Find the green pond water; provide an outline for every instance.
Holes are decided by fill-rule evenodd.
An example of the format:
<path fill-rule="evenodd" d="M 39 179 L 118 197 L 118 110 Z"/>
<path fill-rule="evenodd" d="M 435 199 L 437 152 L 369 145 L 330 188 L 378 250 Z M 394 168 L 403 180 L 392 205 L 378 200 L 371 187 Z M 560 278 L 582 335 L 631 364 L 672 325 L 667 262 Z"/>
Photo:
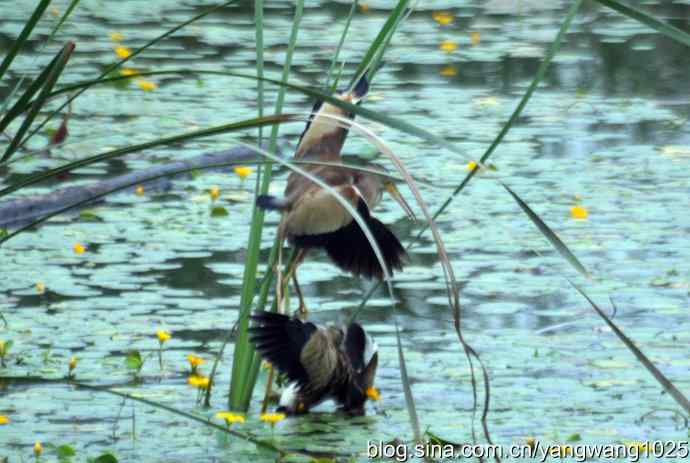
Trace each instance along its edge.
<path fill-rule="evenodd" d="M 497 169 L 474 179 L 438 220 L 461 288 L 464 336 L 482 357 L 492 379 L 489 426 L 494 443 L 509 445 L 534 437 L 546 444 L 618 443 L 653 440 L 688 441 L 688 429 L 675 403 L 563 277 L 574 278 L 606 310 L 612 297 L 618 309 L 614 320 L 682 391 L 690 394 L 690 244 L 689 50 L 621 15 L 588 2 L 575 19 L 547 75 L 520 118 L 490 159 Z M 19 236 L 0 246 L 0 311 L 8 323 L 0 326 L 0 340 L 14 341 L 2 376 L 64 377 L 70 356 L 78 356 L 76 379 L 93 384 L 122 384 L 118 390 L 208 418 L 226 408 L 233 345 L 225 351 L 210 410 L 196 405 L 197 391 L 187 384 L 187 353 L 209 360 L 201 369 L 208 375 L 211 360 L 237 318 L 255 175 L 243 181 L 229 169 L 178 180 L 168 192 L 119 193 L 91 211 L 100 221 L 61 216 L 34 231 Z M 367 108 L 393 115 L 448 139 L 463 150 L 465 158 L 379 124 L 360 120 L 384 139 L 415 176 L 431 183 L 420 188 L 431 210 L 436 210 L 466 174 L 468 160 L 480 158 L 514 109 L 556 33 L 570 2 L 496 1 L 424 1 L 400 27 L 373 82 Z M 122 461 L 274 461 L 273 454 L 177 415 L 111 395 L 62 385 L 0 385 L 0 413 L 11 421 L 0 427 L 0 461 L 29 461 L 34 441 L 75 447 L 77 462 L 110 450 Z M 159 88 L 146 92 L 136 85 L 93 87 L 74 102 L 67 143 L 47 154 L 33 155 L 0 169 L 0 186 L 7 186 L 23 176 L 117 147 L 252 117 L 257 113 L 255 82 L 217 76 L 167 77 L 153 78 Z M 453 442 L 471 442 L 472 394 L 468 364 L 455 335 L 435 245 L 427 233 L 410 254 L 409 265 L 393 281 L 407 365 L 422 428 Z M 367 441 L 411 440 L 412 434 L 400 380 L 393 317 L 387 294 L 379 289 L 359 318 L 381 347 L 377 382 L 383 400 L 367 404 L 367 417 L 348 420 L 332 413 L 333 403 L 323 404 L 314 415 L 285 419 L 272 430 L 257 418 L 265 372 L 261 375 L 248 421 L 238 429 L 287 449 L 334 452 L 344 459 L 366 460 Z M 135 48 L 214 3 L 209 1 L 159 2 L 83 0 L 54 42 L 43 44 L 57 18 L 49 11 L 0 88 L 3 98 L 21 75 L 34 76 L 68 39 L 77 43 L 61 84 L 91 78 L 116 59 L 110 33 L 123 33 L 122 45 Z M 209 69 L 255 72 L 253 10 L 245 4 L 223 9 L 179 31 L 132 61 L 134 69 Z M 307 1 L 290 79 L 317 87 L 322 84 L 349 9 L 348 1 Z M 342 273 L 319 253 L 303 264 L 299 273 L 313 321 L 346 321 L 372 283 Z M 224 135 L 145 152 L 78 170 L 59 182 L 37 185 L 20 192 L 28 196 L 233 146 L 239 137 Z M 356 13 L 342 55 L 347 79 L 388 16 L 393 2 L 371 1 Z M 265 51 L 267 74 L 279 78 L 294 8 L 291 1 L 267 1 Z M 496 180 L 504 181 L 539 213 L 594 275 L 586 282 L 557 254 Z M 35 1 L 0 2 L 0 54 L 4 54 L 34 7 Z M 643 7 L 683 30 L 690 30 L 689 1 L 645 1 Z M 385 200 L 375 213 L 407 243 L 419 230 L 391 200 Z M 124 363 L 130 349 L 148 356 L 137 383 Z M 304 95 L 288 91 L 285 112 L 305 112 L 313 104 Z M 211 217 L 208 189 L 218 185 L 228 216 Z M 370 155 L 376 151 L 360 136 L 350 136 L 344 153 Z M 262 246 L 265 263 L 279 217 L 269 213 Z M 172 332 L 159 368 L 156 329 Z M 302 131 L 302 122 L 282 125 L 281 136 L 294 140 Z M 440 25 L 431 15 L 441 8 L 455 15 L 452 24 Z M 590 212 L 586 220 L 572 219 L 570 209 L 579 203 Z M 272 114 L 275 88 L 268 86 L 266 112 Z M 279 173 L 270 190 L 283 190 L 286 174 Z M 446 40 L 458 45 L 449 53 L 438 48 Z M 56 451 L 46 447 L 44 460 L 56 461 Z M 46 139 L 37 136 L 29 147 L 41 148 Z M 75 242 L 87 247 L 83 255 L 73 252 Z M 60 13 L 67 7 L 67 0 L 53 2 Z M 255 142 L 253 130 L 241 139 Z"/>

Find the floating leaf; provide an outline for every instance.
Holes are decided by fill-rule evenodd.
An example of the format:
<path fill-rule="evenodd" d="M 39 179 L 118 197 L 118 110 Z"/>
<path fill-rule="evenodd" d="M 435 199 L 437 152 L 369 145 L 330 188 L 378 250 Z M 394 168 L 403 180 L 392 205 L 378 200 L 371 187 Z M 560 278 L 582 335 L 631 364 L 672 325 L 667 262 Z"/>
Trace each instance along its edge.
<path fill-rule="evenodd" d="M 143 365 L 143 359 L 139 351 L 134 351 L 128 352 L 125 359 L 125 363 L 128 368 L 139 371 Z"/>
<path fill-rule="evenodd" d="M 211 212 L 211 216 L 214 217 L 224 217 L 229 215 L 229 214 L 225 207 L 220 206 L 216 206 L 212 208 Z"/>

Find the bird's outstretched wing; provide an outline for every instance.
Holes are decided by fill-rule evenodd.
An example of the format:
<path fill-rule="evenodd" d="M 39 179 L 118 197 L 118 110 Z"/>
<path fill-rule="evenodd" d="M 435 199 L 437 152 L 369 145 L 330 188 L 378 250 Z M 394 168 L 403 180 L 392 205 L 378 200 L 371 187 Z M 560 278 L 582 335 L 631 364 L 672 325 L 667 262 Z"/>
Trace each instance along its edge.
<path fill-rule="evenodd" d="M 256 323 L 253 327 L 249 328 L 250 338 L 263 358 L 272 364 L 281 372 L 287 375 L 290 380 L 304 385 L 310 381 L 310 375 L 301 362 L 301 356 L 304 348 L 309 344 L 310 340 L 319 329 L 312 323 L 304 323 L 299 320 L 280 314 L 262 311 L 255 314 L 251 317 Z"/>

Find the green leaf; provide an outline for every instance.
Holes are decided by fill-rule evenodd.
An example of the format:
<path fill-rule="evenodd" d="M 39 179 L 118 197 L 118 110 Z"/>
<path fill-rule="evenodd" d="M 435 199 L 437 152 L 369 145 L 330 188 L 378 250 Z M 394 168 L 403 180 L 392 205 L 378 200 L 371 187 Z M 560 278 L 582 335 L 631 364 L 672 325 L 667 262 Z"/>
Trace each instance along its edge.
<path fill-rule="evenodd" d="M 580 433 L 574 433 L 567 437 L 567 441 L 572 442 L 578 442 L 582 440 Z"/>
<path fill-rule="evenodd" d="M 109 453 L 105 453 L 92 460 L 93 462 L 94 463 L 118 463 L 118 459 L 113 455 Z"/>
<path fill-rule="evenodd" d="M 69 445 L 65 444 L 56 448 L 56 454 L 59 459 L 66 459 L 76 455 L 76 452 L 74 448 Z"/>
<path fill-rule="evenodd" d="M 103 222 L 104 220 L 103 218 L 99 216 L 92 210 L 85 209 L 85 210 L 80 211 L 79 218 L 80 221 L 85 222 Z"/>
<path fill-rule="evenodd" d="M 125 359 L 125 363 L 128 368 L 139 371 L 143 365 L 143 360 L 140 352 L 135 350 L 128 352 Z"/>
<path fill-rule="evenodd" d="M 229 214 L 225 207 L 220 206 L 216 206 L 212 208 L 211 212 L 211 216 L 214 217 L 224 217 L 229 215 Z"/>

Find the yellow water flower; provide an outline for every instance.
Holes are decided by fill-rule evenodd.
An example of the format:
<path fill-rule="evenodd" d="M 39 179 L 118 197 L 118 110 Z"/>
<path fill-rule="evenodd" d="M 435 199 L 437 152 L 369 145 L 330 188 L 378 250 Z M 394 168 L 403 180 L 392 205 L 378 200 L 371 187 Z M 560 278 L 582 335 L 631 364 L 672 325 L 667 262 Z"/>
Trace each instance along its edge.
<path fill-rule="evenodd" d="M 360 10 L 365 13 L 367 13 L 370 9 L 368 3 L 364 2 L 360 2 L 359 5 Z"/>
<path fill-rule="evenodd" d="M 260 420 L 268 423 L 272 425 L 272 427 L 276 423 L 286 418 L 286 415 L 283 413 L 265 413 L 260 415 Z"/>
<path fill-rule="evenodd" d="M 151 91 L 159 87 L 157 83 L 149 81 L 142 79 L 141 79 L 136 81 L 137 84 L 142 90 L 147 91 Z"/>
<path fill-rule="evenodd" d="M 193 374 L 188 377 L 187 383 L 191 385 L 201 389 L 206 389 L 209 387 L 210 379 L 204 375 Z"/>
<path fill-rule="evenodd" d="M 233 423 L 245 423 L 245 416 L 241 414 L 238 414 L 230 412 L 218 412 L 215 416 L 220 419 L 223 419 L 228 426 Z"/>
<path fill-rule="evenodd" d="M 72 376 L 73 371 L 74 371 L 77 366 L 79 360 L 77 357 L 73 356 L 68 360 L 68 376 Z"/>
<path fill-rule="evenodd" d="M 435 11 L 433 12 L 432 13 L 432 18 L 438 23 L 442 25 L 446 25 L 450 24 L 453 20 L 454 18 L 453 14 L 447 11 Z"/>
<path fill-rule="evenodd" d="M 466 166 L 466 170 L 471 171 L 475 170 L 478 168 L 478 164 L 474 161 L 469 161 Z"/>
<path fill-rule="evenodd" d="M 446 77 L 453 77 L 457 75 L 458 74 L 458 70 L 456 66 L 452 65 L 446 65 L 441 68 L 439 72 L 440 75 Z"/>
<path fill-rule="evenodd" d="M 535 438 L 533 437 L 527 437 L 526 440 L 526 444 L 529 448 L 533 450 L 536 448 L 536 444 L 537 442 Z"/>
<path fill-rule="evenodd" d="M 122 46 L 116 46 L 114 50 L 117 56 L 122 59 L 128 58 L 131 54 L 132 53 L 130 49 L 126 47 Z"/>
<path fill-rule="evenodd" d="M 10 421 L 8 417 L 4 415 L 0 415 L 0 425 L 5 425 L 10 423 Z"/>
<path fill-rule="evenodd" d="M 39 295 L 43 295 L 45 292 L 46 288 L 44 283 L 39 281 L 35 284 L 36 290 Z"/>
<path fill-rule="evenodd" d="M 474 32 L 470 32 L 470 37 L 472 45 L 473 46 L 474 46 L 478 45 L 481 39 L 480 33 L 476 31 L 472 31 Z"/>
<path fill-rule="evenodd" d="M 156 331 L 156 334 L 160 344 L 162 344 L 166 342 L 172 338 L 171 333 L 168 331 L 162 330 L 160 329 Z"/>
<path fill-rule="evenodd" d="M 34 454 L 36 457 L 40 456 L 43 450 L 43 447 L 40 441 L 36 441 L 33 447 Z"/>
<path fill-rule="evenodd" d="M 206 362 L 203 358 L 196 356 L 192 354 L 188 354 L 187 357 L 188 362 L 189 362 L 192 369 L 195 369 L 199 366 Z"/>
<path fill-rule="evenodd" d="M 573 206 L 570 210 L 572 219 L 573 218 L 578 219 L 586 219 L 588 216 L 588 211 L 586 207 L 579 205 L 575 205 L 577 206 Z"/>
<path fill-rule="evenodd" d="M 253 170 L 251 167 L 243 166 L 238 166 L 233 169 L 234 173 L 240 177 L 243 180 L 253 172 Z"/>
<path fill-rule="evenodd" d="M 77 254 L 82 254 L 86 251 L 86 247 L 80 243 L 75 243 L 73 246 L 73 251 Z"/>
<path fill-rule="evenodd" d="M 133 76 L 139 74 L 139 71 L 133 68 L 121 68 L 119 71 L 120 75 L 125 76 Z"/>
<path fill-rule="evenodd" d="M 441 50 L 447 53 L 451 53 L 457 49 L 458 47 L 457 43 L 454 42 L 450 40 L 444 40 L 439 46 L 440 50 Z"/>
<path fill-rule="evenodd" d="M 381 398 L 380 393 L 378 389 L 372 386 L 371 386 L 366 390 L 366 394 L 368 398 L 374 401 L 379 401 Z"/>
<path fill-rule="evenodd" d="M 118 32 L 111 32 L 109 35 L 111 40 L 115 42 L 120 42 L 124 40 L 124 37 L 122 33 Z"/>
<path fill-rule="evenodd" d="M 136 194 L 140 196 L 144 195 L 145 190 L 143 186 L 141 185 L 137 185 L 135 189 L 135 194 Z"/>
<path fill-rule="evenodd" d="M 212 200 L 215 200 L 219 198 L 220 194 L 220 190 L 218 186 L 214 186 L 210 188 L 209 193 L 210 196 Z"/>

